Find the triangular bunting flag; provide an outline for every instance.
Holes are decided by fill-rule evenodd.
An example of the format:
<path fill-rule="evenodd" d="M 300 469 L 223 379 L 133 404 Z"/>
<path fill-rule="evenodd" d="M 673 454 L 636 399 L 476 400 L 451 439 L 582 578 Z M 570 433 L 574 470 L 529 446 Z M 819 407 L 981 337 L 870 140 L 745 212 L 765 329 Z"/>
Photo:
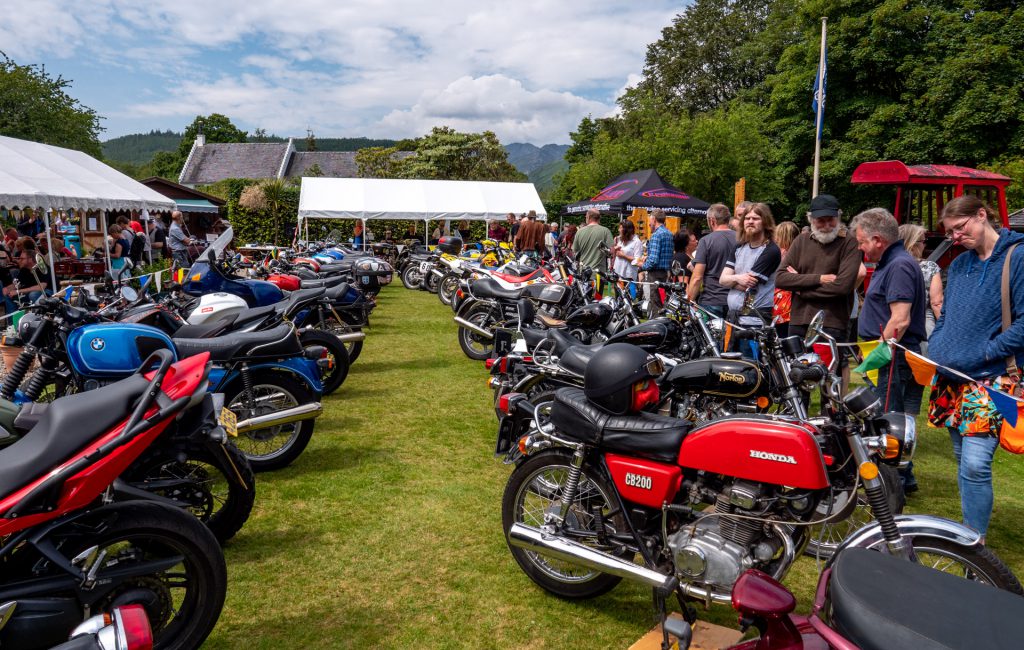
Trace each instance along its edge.
<path fill-rule="evenodd" d="M 1016 427 L 1022 409 L 1024 411 L 1024 401 L 1023 401 L 986 385 L 986 389 L 993 404 L 1003 417 L 1010 427 Z"/>
<path fill-rule="evenodd" d="M 162 277 L 163 271 L 158 271 L 155 275 L 155 281 L 157 293 L 160 293 L 162 290 Z"/>
<path fill-rule="evenodd" d="M 929 386 L 933 384 L 937 368 L 937 364 L 922 356 L 909 350 L 905 350 L 905 356 L 907 363 L 911 370 L 915 380 L 923 386 Z"/>
<path fill-rule="evenodd" d="M 865 375 L 872 384 L 876 386 L 878 385 L 879 372 L 878 368 L 873 370 L 870 370 L 865 373 Z"/>
<path fill-rule="evenodd" d="M 866 357 L 872 353 L 878 346 L 882 342 L 879 340 L 874 340 L 870 341 L 863 341 L 856 344 L 861 351 L 862 357 Z"/>
<path fill-rule="evenodd" d="M 860 365 L 853 372 L 863 373 L 883 367 L 891 361 L 891 353 L 888 345 L 878 345 L 871 351 Z"/>

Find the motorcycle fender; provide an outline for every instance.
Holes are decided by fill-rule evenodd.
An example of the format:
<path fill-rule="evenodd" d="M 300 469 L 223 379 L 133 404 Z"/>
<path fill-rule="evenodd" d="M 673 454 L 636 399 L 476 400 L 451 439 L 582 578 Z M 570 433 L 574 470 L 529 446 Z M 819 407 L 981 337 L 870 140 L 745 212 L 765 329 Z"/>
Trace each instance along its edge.
<path fill-rule="evenodd" d="M 471 297 L 466 297 L 456 313 L 457 317 L 465 318 L 469 311 L 474 308 L 475 305 L 483 303 L 482 301 Z"/>
<path fill-rule="evenodd" d="M 303 384 L 316 395 L 318 400 L 322 395 L 323 385 L 319 376 L 319 370 L 314 361 L 298 357 L 293 357 L 275 362 L 256 364 L 249 366 L 251 372 L 267 371 L 274 372 L 281 372 L 292 376 Z M 241 375 L 239 371 L 234 369 L 226 372 L 217 373 L 218 368 L 213 368 L 210 374 L 211 385 L 216 387 L 214 392 L 226 392 L 227 388 L 237 381 L 241 381 Z"/>
<path fill-rule="evenodd" d="M 625 500 L 653 508 L 661 508 L 664 503 L 672 501 L 681 486 L 683 472 L 679 466 L 662 464 L 656 462 L 611 454 L 606 454 L 605 459 L 616 488 Z"/>
<path fill-rule="evenodd" d="M 941 540 L 969 547 L 981 546 L 982 540 L 981 535 L 969 527 L 954 521 L 930 515 L 901 515 L 894 518 L 897 527 L 901 535 L 908 539 L 920 537 Z M 844 550 L 851 547 L 866 548 L 875 548 L 884 547 L 885 539 L 880 523 L 876 521 L 857 530 L 844 540 L 826 564 L 826 568 L 830 567 L 835 559 Z"/>

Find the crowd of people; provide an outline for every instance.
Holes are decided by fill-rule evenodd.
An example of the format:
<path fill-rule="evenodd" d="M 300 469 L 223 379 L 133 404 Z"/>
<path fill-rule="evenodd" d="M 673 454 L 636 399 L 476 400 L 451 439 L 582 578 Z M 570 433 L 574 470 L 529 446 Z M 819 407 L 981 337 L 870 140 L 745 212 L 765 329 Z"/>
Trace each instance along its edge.
<path fill-rule="evenodd" d="M 945 283 L 937 263 L 924 259 L 926 231 L 919 224 L 899 224 L 888 209 L 865 209 L 846 224 L 837 198 L 822 193 L 812 199 L 803 229 L 791 220 L 776 224 L 768 204 L 743 201 L 733 213 L 726 204 L 713 204 L 707 211 L 705 232 L 700 237 L 683 227 L 669 232 L 664 211 L 653 209 L 648 222 L 650 237 L 642 242 L 632 221 L 621 221 L 615 234 L 602 224 L 599 211 L 589 210 L 580 226 L 546 226 L 531 215 L 489 223 L 489 237 L 513 242 L 518 251 L 539 255 L 570 252 L 580 264 L 601 270 L 612 269 L 623 283 L 638 283 L 646 289 L 654 312 L 660 305 L 661 293 L 646 282 L 669 280 L 686 283 L 688 297 L 708 312 L 740 325 L 770 323 L 784 336 L 804 336 L 816 313 L 824 312 L 824 330 L 843 345 L 839 362 L 845 387 L 848 383 L 857 341 L 896 341 L 890 361 L 880 369 L 874 388 L 885 411 L 919 415 L 925 400 L 925 387 L 915 381 L 904 350 L 926 355 L 940 367 L 926 407 L 931 425 L 949 430 L 957 473 L 964 522 L 985 536 L 993 508 L 992 463 L 1004 420 L 986 393 L 986 385 L 1020 396 L 1021 381 L 1015 358 L 1024 359 L 1024 290 L 1002 296 L 1000 279 L 1008 273 L 1009 286 L 1024 286 L 1024 250 L 1012 252 L 1024 236 L 1001 227 L 998 213 L 977 196 L 965 195 L 945 203 L 940 218 L 946 237 L 965 250 L 947 269 Z M 912 466 L 903 472 L 904 490 L 913 494 L 918 488 Z M 972 383 L 941 369 L 943 365 L 980 380 Z M 1004 302 L 1010 318 L 1003 318 Z"/>

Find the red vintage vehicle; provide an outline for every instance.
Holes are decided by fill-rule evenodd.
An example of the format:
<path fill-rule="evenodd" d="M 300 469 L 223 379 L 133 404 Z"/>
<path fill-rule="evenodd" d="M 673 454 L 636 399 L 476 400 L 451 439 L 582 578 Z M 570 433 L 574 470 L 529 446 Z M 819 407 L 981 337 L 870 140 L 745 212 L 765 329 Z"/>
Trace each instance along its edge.
<path fill-rule="evenodd" d="M 1009 227 L 1005 189 L 1011 182 L 1010 178 L 993 172 L 952 165 L 907 165 L 900 161 L 876 161 L 859 164 L 850 181 L 855 184 L 896 185 L 896 198 L 893 213 L 899 223 L 914 222 L 923 225 L 928 233 L 926 253 L 942 267 L 946 267 L 962 249 L 952 248 L 946 245 L 939 217 L 945 204 L 952 199 L 965 194 L 976 194 L 998 210 L 1004 227 Z"/>

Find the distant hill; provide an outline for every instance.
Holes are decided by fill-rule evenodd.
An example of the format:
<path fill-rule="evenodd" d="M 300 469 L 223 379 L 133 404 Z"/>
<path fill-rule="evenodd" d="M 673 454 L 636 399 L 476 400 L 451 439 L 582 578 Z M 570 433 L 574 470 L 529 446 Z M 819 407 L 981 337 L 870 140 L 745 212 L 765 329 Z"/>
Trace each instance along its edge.
<path fill-rule="evenodd" d="M 568 168 L 568 164 L 563 159 L 569 145 L 546 144 L 541 147 L 527 143 L 512 143 L 505 146 L 508 156 L 509 162 L 519 170 L 527 175 L 530 181 L 534 183 L 539 193 L 545 194 L 554 187 L 554 176 Z"/>
<path fill-rule="evenodd" d="M 117 137 L 102 143 L 103 156 L 109 161 L 141 165 L 149 162 L 158 151 L 173 151 L 178 149 L 183 134 L 170 131 L 153 131 L 148 133 L 134 134 Z"/>
<path fill-rule="evenodd" d="M 528 180 L 535 185 L 542 198 L 551 190 L 555 188 L 555 176 L 566 171 L 569 167 L 569 163 L 563 159 L 559 159 L 541 166 L 528 173 Z"/>

